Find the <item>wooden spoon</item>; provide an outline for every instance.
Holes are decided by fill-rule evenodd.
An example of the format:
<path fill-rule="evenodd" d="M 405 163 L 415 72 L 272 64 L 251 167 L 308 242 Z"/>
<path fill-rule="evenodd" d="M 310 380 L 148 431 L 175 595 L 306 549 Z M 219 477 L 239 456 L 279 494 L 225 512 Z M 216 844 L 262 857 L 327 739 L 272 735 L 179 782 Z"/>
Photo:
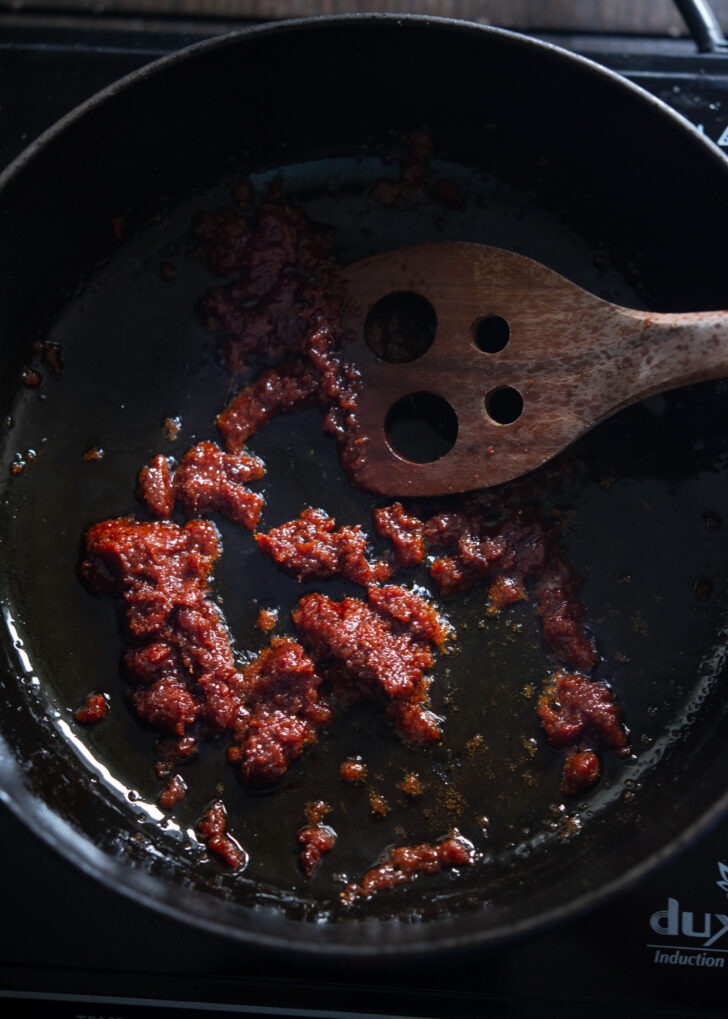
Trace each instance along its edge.
<path fill-rule="evenodd" d="M 352 482 L 379 494 L 425 496 L 467 491 L 508 481 L 543 464 L 605 418 L 631 403 L 671 388 L 728 375 L 728 311 L 662 314 L 624 308 L 596 297 L 533 260 L 511 252 L 470 243 L 439 242 L 394 250 L 356 263 L 343 272 L 348 292 L 344 318 L 348 339 L 345 356 L 359 367 L 363 381 L 351 442 L 358 451 L 349 470 Z"/>

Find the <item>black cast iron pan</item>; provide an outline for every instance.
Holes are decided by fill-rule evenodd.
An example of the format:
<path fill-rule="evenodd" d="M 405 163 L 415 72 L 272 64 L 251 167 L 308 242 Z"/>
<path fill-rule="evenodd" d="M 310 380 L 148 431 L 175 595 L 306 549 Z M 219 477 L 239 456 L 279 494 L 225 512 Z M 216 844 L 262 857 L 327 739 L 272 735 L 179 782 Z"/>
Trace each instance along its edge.
<path fill-rule="evenodd" d="M 152 735 L 127 711 L 119 666 L 121 639 L 112 603 L 91 596 L 78 579 L 80 539 L 89 523 L 140 510 L 134 494 L 137 471 L 156 452 L 179 455 L 195 440 L 215 437 L 214 417 L 235 387 L 194 309 L 212 280 L 189 238 L 194 215 L 228 202 L 232 183 L 248 175 L 263 192 L 273 179 L 318 222 L 333 228 L 342 262 L 397 244 L 442 238 L 470 239 L 523 251 L 607 298 L 667 311 L 728 307 L 721 243 L 728 228 L 728 163 L 693 128 L 646 94 L 585 60 L 510 33 L 447 20 L 364 16 L 278 24 L 207 42 L 143 70 L 102 94 L 42 137 L 3 175 L 0 191 L 2 478 L 2 796 L 34 830 L 89 874 L 148 906 L 239 941 L 321 955 L 389 958 L 502 942 L 594 908 L 692 840 L 721 817 L 726 807 L 725 575 L 728 558 L 725 385 L 713 383 L 661 397 L 602 425 L 538 483 L 546 506 L 560 517 L 570 560 L 584 578 L 582 597 L 600 648 L 598 676 L 611 682 L 626 710 L 631 756 L 606 756 L 604 778 L 590 795 L 567 802 L 559 793 L 557 754 L 546 746 L 535 719 L 533 693 L 552 664 L 528 603 L 483 624 L 483 592 L 474 591 L 451 610 L 460 635 L 457 651 L 436 665 L 434 706 L 446 716 L 446 740 L 432 751 L 406 750 L 376 716 L 357 711 L 338 722 L 271 794 L 246 793 L 213 745 L 188 770 L 189 797 L 166 820 L 157 807 Z M 265 525 L 280 522 L 320 504 L 341 522 L 370 524 L 371 498 L 349 487 L 315 411 L 269 424 L 253 445 L 267 462 Z M 475 843 L 480 861 L 466 872 L 431 876 L 344 912 L 337 903 L 342 875 L 357 876 L 390 844 L 433 838 L 454 825 Z M 241 655 L 264 642 L 253 622 L 260 607 L 278 606 L 283 622 L 300 589 L 257 555 L 250 537 L 219 521 L 225 551 L 214 586 Z M 466 204 L 455 208 L 427 198 L 393 210 L 371 201 L 371 185 L 396 170 L 405 134 L 425 127 L 434 143 L 433 171 L 457 182 Z M 319 797 L 331 802 L 340 845 L 309 882 L 299 872 L 294 846 L 306 803 Z M 193 831 L 199 813 L 222 789 L 233 833 L 251 855 L 244 874 L 233 874 L 205 854 Z M 342 788 L 337 765 L 352 752 L 368 760 L 371 785 L 391 802 L 390 815 L 372 818 L 367 789 Z M 109 691 L 113 711 L 95 728 L 81 728 L 72 715 L 89 690 Z M 64 370 L 54 377 L 32 351 L 38 340 L 61 344 Z M 415 804 L 396 790 L 410 769 L 425 777 L 426 795 Z M 162 423 L 173 416 L 182 422 L 177 438 L 164 437 Z M 45 375 L 39 387 L 26 386 L 28 365 Z"/>

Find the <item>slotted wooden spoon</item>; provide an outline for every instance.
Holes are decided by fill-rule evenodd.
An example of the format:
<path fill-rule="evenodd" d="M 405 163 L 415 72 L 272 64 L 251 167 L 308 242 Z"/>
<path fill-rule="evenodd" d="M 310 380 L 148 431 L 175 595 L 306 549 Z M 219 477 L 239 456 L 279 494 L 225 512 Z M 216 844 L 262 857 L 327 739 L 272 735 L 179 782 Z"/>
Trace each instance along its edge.
<path fill-rule="evenodd" d="M 353 482 L 380 494 L 425 496 L 467 491 L 508 481 L 545 463 L 604 418 L 645 397 L 683 385 L 728 375 L 728 312 L 656 313 L 629 309 L 604 301 L 529 258 L 505 250 L 464 242 L 437 242 L 389 251 L 351 265 L 343 274 L 348 292 L 344 318 L 348 336 L 346 355 L 360 369 L 363 381 L 353 438 L 358 453 L 349 473 Z"/>

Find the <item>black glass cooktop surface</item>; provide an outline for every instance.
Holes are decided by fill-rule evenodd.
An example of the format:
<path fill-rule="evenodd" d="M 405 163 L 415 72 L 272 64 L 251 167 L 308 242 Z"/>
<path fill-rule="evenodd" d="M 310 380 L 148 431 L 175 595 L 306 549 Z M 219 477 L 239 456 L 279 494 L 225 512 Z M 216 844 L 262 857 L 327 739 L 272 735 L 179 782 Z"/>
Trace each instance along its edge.
<path fill-rule="evenodd" d="M 88 879 L 32 835 L 4 805 L 0 804 L 0 887 L 3 921 L 0 936 L 0 1006 L 9 1017 L 30 1015 L 116 1019 L 165 1015 L 388 1016 L 439 1017 L 550 1015 L 719 1017 L 728 1014 L 728 820 L 625 896 L 590 915 L 544 935 L 500 949 L 390 967 L 319 966 L 252 951 L 148 911 Z M 11 15 L 0 19 L 0 163 L 7 164 L 46 127 L 100 88 L 159 56 L 221 30 L 219 26 L 189 24 L 149 27 L 89 19 L 60 23 Z M 608 39 L 593 37 L 556 39 L 610 65 L 675 107 L 728 154 L 728 54 L 699 54 L 689 42 Z"/>

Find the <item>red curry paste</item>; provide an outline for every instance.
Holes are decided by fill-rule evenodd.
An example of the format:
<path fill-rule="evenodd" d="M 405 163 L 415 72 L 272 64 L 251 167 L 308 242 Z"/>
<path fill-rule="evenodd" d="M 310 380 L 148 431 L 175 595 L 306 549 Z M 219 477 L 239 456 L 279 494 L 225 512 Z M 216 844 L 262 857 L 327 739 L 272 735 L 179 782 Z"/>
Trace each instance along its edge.
<path fill-rule="evenodd" d="M 359 375 L 341 356 L 340 294 L 331 237 L 311 224 L 300 210 L 285 204 L 276 188 L 258 205 L 248 184 L 235 189 L 233 205 L 199 217 L 195 230 L 201 256 L 222 281 L 200 302 L 203 323 L 219 337 L 224 362 L 232 374 L 248 373 L 247 381 L 215 420 L 222 442 L 198 441 L 178 463 L 159 453 L 139 473 L 138 496 L 151 521 L 125 517 L 96 524 L 87 532 L 82 574 L 91 590 L 121 599 L 127 640 L 125 662 L 132 706 L 142 721 L 164 733 L 157 773 L 166 780 L 159 804 L 172 810 L 187 790 L 174 768 L 176 761 L 192 755 L 200 734 L 225 735 L 228 758 L 246 785 L 275 784 L 334 719 L 334 709 L 362 699 L 380 707 L 404 743 L 420 749 L 443 739 L 443 721 L 431 710 L 429 694 L 435 658 L 453 633 L 431 602 L 404 585 L 387 583 L 395 570 L 426 569 L 441 598 L 451 600 L 478 583 L 485 587 L 484 616 L 531 597 L 535 604 L 546 644 L 562 669 L 546 681 L 536 712 L 549 744 L 564 753 L 563 794 L 577 796 L 600 778 L 599 749 L 624 749 L 627 736 L 612 690 L 588 677 L 598 658 L 594 641 L 584 625 L 578 581 L 561 554 L 553 527 L 523 505 L 465 500 L 433 512 L 395 502 L 372 511 L 376 535 L 389 543 L 393 562 L 369 555 L 369 538 L 360 526 L 338 525 L 323 509 L 304 507 L 297 519 L 260 531 L 264 497 L 249 486 L 262 478 L 266 468 L 245 446 L 271 418 L 317 405 L 322 411 L 324 430 L 336 440 L 345 470 L 356 464 L 360 449 L 348 440 L 355 414 Z M 237 661 L 225 621 L 211 594 L 211 571 L 221 552 L 218 530 L 205 517 L 219 513 L 253 533 L 261 553 L 300 582 L 343 580 L 365 587 L 365 596 L 334 599 L 318 592 L 305 594 L 292 612 L 292 621 L 300 639 L 279 635 L 245 666 Z M 456 834 L 439 842 L 397 847 L 341 895 L 346 904 L 439 870 L 472 865 L 477 853 L 467 840 Z M 429 176 L 428 138 L 414 134 L 396 181 L 383 184 L 372 197 L 385 203 L 438 186 Z M 197 825 L 206 846 L 234 869 L 244 866 L 247 856 L 228 834 L 224 805 L 215 800 Z M 302 872 L 311 877 L 337 840 L 334 830 L 322 821 L 327 810 L 312 814 L 298 836 Z M 340 767 L 346 782 L 364 782 L 367 772 L 362 762 L 351 759 Z M 276 628 L 275 611 L 265 615 L 264 632 Z M 454 202 L 457 193 L 441 189 Z M 187 523 L 172 520 L 177 511 Z"/>
<path fill-rule="evenodd" d="M 208 808 L 198 822 L 197 828 L 209 851 L 221 858 L 231 870 L 238 870 L 244 867 L 247 861 L 247 854 L 227 832 L 227 816 L 224 805 L 221 800 L 215 800 Z"/>
<path fill-rule="evenodd" d="M 476 853 L 471 843 L 459 835 L 454 835 L 433 844 L 426 843 L 391 848 L 385 855 L 383 862 L 367 871 L 359 881 L 347 884 L 341 896 L 343 902 L 349 906 L 357 899 L 366 899 L 383 890 L 390 890 L 401 884 L 408 883 L 421 874 L 433 874 L 445 869 L 469 866 L 476 861 Z"/>
<path fill-rule="evenodd" d="M 336 529 L 335 520 L 320 509 L 306 508 L 298 518 L 264 533 L 260 531 L 255 535 L 260 549 L 299 581 L 340 577 L 362 585 L 383 582 L 391 576 L 392 567 L 384 561 L 371 562 L 367 557 L 368 538 L 360 526 L 346 526 Z"/>
<path fill-rule="evenodd" d="M 327 700 L 319 692 L 322 678 L 314 663 L 297 642 L 288 638 L 274 637 L 269 648 L 265 649 L 242 673 L 243 685 L 241 703 L 237 716 L 231 726 L 232 742 L 228 750 L 228 759 L 237 765 L 244 782 L 258 784 L 278 781 L 286 772 L 291 762 L 300 756 L 308 745 L 316 741 L 318 728 L 331 722 L 332 712 Z"/>
<path fill-rule="evenodd" d="M 139 498 L 151 514 L 158 517 L 170 517 L 177 503 L 187 517 L 205 516 L 216 512 L 252 531 L 258 522 L 263 506 L 263 496 L 248 489 L 247 482 L 259 480 L 265 473 L 264 465 L 259 458 L 245 452 L 225 453 L 214 442 L 204 441 L 191 448 L 176 468 L 165 456 L 157 455 L 140 473 L 138 491 Z"/>
<path fill-rule="evenodd" d="M 385 588 L 368 587 L 368 602 L 350 596 L 337 603 L 323 594 L 313 593 L 302 598 L 293 613 L 293 620 L 304 641 L 317 659 L 322 662 L 338 696 L 345 701 L 353 698 L 384 703 L 387 716 L 393 721 L 396 731 L 405 742 L 415 745 L 426 745 L 441 738 L 440 720 L 429 708 L 428 690 L 431 682 L 428 672 L 434 664 L 434 648 L 444 645 L 449 630 L 429 603 L 413 592 L 391 585 Z"/>
<path fill-rule="evenodd" d="M 74 718 L 78 721 L 84 724 L 94 724 L 100 721 L 108 715 L 109 711 L 109 702 L 107 697 L 102 693 L 95 692 L 89 695 L 83 705 L 74 712 Z"/>
<path fill-rule="evenodd" d="M 298 842 L 301 847 L 299 857 L 302 870 L 305 876 L 310 878 L 319 866 L 324 856 L 333 849 L 337 841 L 337 834 L 331 826 L 324 823 L 324 819 L 331 811 L 330 805 L 320 800 L 307 804 L 306 810 L 307 825 L 299 830 L 297 837 Z"/>

